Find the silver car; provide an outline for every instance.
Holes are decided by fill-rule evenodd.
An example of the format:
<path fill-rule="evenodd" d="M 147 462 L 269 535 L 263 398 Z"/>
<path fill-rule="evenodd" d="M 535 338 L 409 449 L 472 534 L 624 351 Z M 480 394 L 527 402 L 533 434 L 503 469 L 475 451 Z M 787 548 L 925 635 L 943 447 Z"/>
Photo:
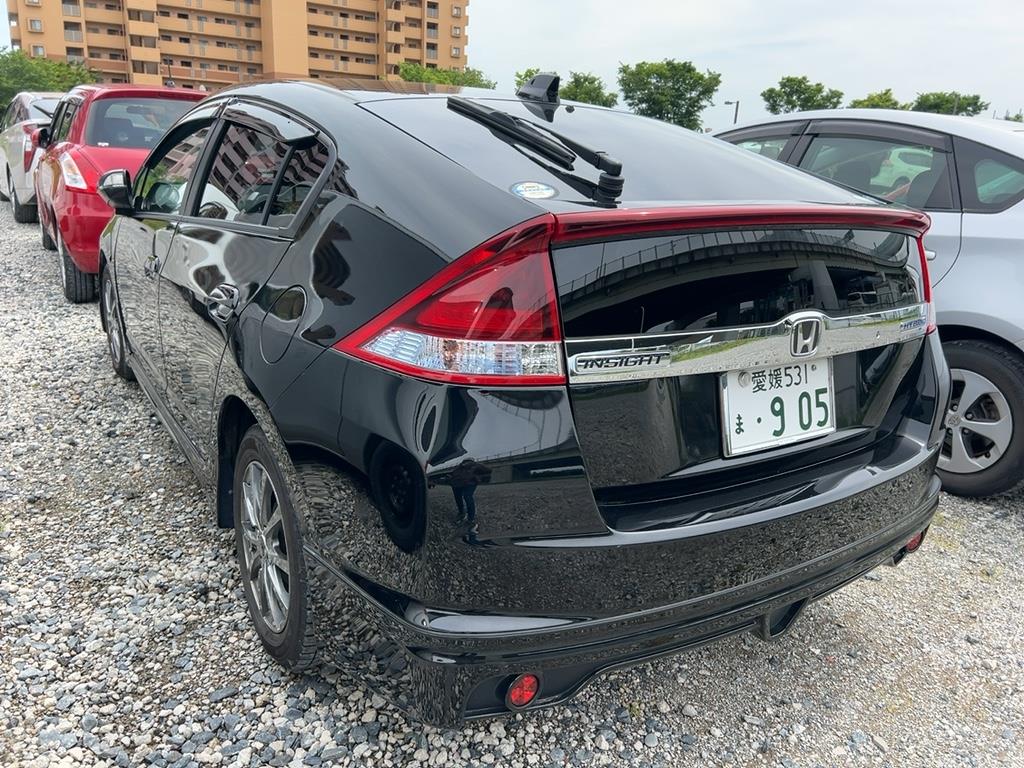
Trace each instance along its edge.
<path fill-rule="evenodd" d="M 29 223 L 36 221 L 35 191 L 33 181 L 33 175 L 37 152 L 31 143 L 32 133 L 41 126 L 48 125 L 54 110 L 63 94 L 52 93 L 23 92 L 16 94 L 7 107 L 0 122 L 0 197 L 10 202 L 16 222 Z"/>
<path fill-rule="evenodd" d="M 1024 123 L 900 111 L 840 109 L 790 114 L 719 133 L 719 138 L 881 198 L 926 210 L 934 225 L 925 241 L 936 303 L 939 329 L 954 381 L 952 405 L 946 417 L 947 436 L 938 465 L 945 489 L 961 495 L 986 496 L 1008 491 L 1024 481 L 1024 186 Z"/>

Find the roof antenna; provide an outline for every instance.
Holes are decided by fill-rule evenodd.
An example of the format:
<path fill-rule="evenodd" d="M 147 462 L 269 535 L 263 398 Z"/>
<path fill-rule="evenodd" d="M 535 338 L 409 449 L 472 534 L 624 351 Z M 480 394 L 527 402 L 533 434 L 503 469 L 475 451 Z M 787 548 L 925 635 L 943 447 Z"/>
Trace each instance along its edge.
<path fill-rule="evenodd" d="M 559 98 L 560 76 L 554 73 L 539 73 L 525 83 L 517 90 L 516 95 L 521 99 L 555 105 L 559 104 Z"/>

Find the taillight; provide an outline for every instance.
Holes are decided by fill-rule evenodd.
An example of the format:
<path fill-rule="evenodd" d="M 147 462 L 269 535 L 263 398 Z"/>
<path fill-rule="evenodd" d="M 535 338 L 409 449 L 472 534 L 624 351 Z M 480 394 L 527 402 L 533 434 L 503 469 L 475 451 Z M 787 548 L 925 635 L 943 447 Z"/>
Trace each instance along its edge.
<path fill-rule="evenodd" d="M 929 334 L 937 330 L 937 323 L 936 312 L 932 294 L 932 286 L 930 280 L 927 252 L 924 245 L 923 238 L 918 238 L 921 280 L 922 284 L 922 297 L 927 306 L 927 319 L 926 334 Z"/>
<path fill-rule="evenodd" d="M 70 189 L 89 190 L 90 187 L 88 182 L 70 153 L 64 152 L 59 157 L 59 163 L 65 187 Z"/>
<path fill-rule="evenodd" d="M 410 294 L 335 345 L 335 349 L 390 370 L 430 380 L 449 383 L 498 386 L 549 385 L 565 384 L 558 305 L 549 251 L 555 219 L 549 214 L 531 220 L 490 240 L 455 261 Z"/>
<path fill-rule="evenodd" d="M 23 136 L 23 166 L 25 173 L 29 172 L 35 154 L 36 148 L 32 140 L 32 136 L 36 128 L 34 124 L 28 123 L 22 124 Z"/>

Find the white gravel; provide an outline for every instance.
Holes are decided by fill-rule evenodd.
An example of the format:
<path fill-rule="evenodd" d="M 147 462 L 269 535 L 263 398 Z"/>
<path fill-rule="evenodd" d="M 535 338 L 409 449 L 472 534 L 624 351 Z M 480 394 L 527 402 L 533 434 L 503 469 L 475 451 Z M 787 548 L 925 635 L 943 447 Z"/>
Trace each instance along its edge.
<path fill-rule="evenodd" d="M 611 676 L 592 685 L 573 705 L 534 715 L 478 724 L 456 731 L 420 727 L 363 687 L 328 672 L 294 679 L 283 674 L 264 656 L 248 623 L 233 560 L 231 534 L 216 529 L 209 504 L 136 386 L 123 384 L 111 371 L 95 305 L 69 306 L 59 294 L 56 258 L 39 247 L 36 227 L 15 225 L 6 206 L 0 214 L 0 641 L 0 765 L 424 765 L 848 766 L 1024 766 L 1024 494 L 984 504 L 944 497 L 938 519 L 922 551 L 897 568 L 880 571 L 809 609 L 790 635 L 771 645 L 744 637 Z"/>

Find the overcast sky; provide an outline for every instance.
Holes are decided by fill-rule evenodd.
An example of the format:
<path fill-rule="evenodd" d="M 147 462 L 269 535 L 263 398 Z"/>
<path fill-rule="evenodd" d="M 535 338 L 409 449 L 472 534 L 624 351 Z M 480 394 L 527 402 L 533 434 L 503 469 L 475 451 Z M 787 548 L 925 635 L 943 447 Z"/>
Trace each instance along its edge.
<path fill-rule="evenodd" d="M 717 0 L 471 0 L 469 6 L 469 63 L 498 81 L 501 88 L 512 89 L 515 70 L 535 66 L 567 74 L 571 70 L 595 72 L 613 87 L 619 63 L 672 58 L 691 60 L 700 68 L 719 72 L 724 77 L 714 105 L 704 113 L 704 124 L 719 130 L 732 122 L 732 107 L 721 105 L 726 100 L 740 99 L 740 122 L 764 115 L 760 92 L 787 74 L 804 75 L 845 92 L 847 100 L 890 86 L 900 100 L 910 101 L 918 92 L 936 90 L 978 92 L 999 113 L 1024 109 L 1024 0 Z M 0 46 L 9 43 L 8 28 L 0 24 Z"/>
<path fill-rule="evenodd" d="M 721 102 L 740 99 L 740 122 L 765 115 L 759 93 L 786 75 L 806 75 L 846 94 L 844 102 L 890 86 L 899 100 L 909 101 L 922 91 L 951 90 L 980 93 L 999 114 L 1024 108 L 1024 0 L 683 0 L 471 0 L 469 7 L 469 64 L 482 70 L 504 89 L 513 88 L 514 71 L 534 66 L 567 74 L 571 70 L 594 72 L 614 87 L 619 63 L 670 58 L 693 61 L 699 69 L 720 72 L 723 81 L 714 103 L 703 115 L 705 125 L 718 130 L 732 123 L 732 108 Z"/>

